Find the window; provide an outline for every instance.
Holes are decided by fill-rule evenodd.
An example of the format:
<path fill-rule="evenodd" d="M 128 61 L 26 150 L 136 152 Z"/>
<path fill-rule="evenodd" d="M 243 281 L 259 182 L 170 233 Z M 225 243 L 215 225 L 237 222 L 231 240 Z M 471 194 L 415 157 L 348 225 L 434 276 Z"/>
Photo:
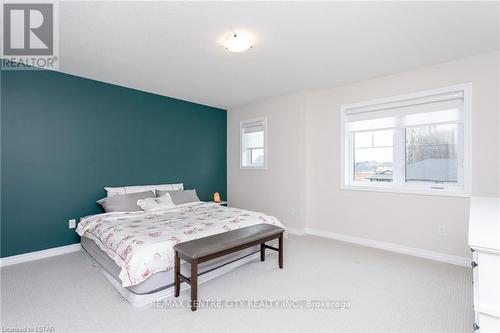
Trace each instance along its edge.
<path fill-rule="evenodd" d="M 354 181 L 365 181 L 392 182 L 393 150 L 393 130 L 381 130 L 379 131 L 371 131 L 354 133 Z"/>
<path fill-rule="evenodd" d="M 456 195 L 467 195 L 469 191 L 468 142 L 469 125 L 468 120 L 470 97 L 470 83 L 446 88 L 368 102 L 342 106 L 342 145 L 343 149 L 342 172 L 342 188 L 425 194 Z"/>
<path fill-rule="evenodd" d="M 240 164 L 241 168 L 258 169 L 266 169 L 267 165 L 267 153 L 266 149 L 267 133 L 267 118 L 249 120 L 240 122 L 240 139 L 241 143 Z"/>

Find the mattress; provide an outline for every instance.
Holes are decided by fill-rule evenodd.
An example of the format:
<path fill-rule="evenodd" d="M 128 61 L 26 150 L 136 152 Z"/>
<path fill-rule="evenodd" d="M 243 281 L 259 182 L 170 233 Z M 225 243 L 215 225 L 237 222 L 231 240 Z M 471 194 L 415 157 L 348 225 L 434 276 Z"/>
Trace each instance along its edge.
<path fill-rule="evenodd" d="M 107 273 L 105 277 L 114 279 L 116 283 L 111 282 L 114 286 L 122 284 L 119 276 L 121 269 L 95 242 L 87 237 L 81 236 L 81 245 L 85 252 L 100 266 L 99 268 Z M 164 290 L 173 286 L 174 282 L 174 272 L 172 268 L 165 271 L 161 271 L 153 274 L 145 280 L 133 286 L 125 287 L 128 291 L 136 295 L 143 295 L 152 294 Z M 256 253 L 260 251 L 259 245 L 206 262 L 200 264 L 198 268 L 199 276 L 246 258 L 248 260 L 250 256 L 257 257 Z M 189 278 L 190 275 L 190 265 L 185 262 L 181 262 L 181 273 Z"/>
<path fill-rule="evenodd" d="M 77 232 L 80 236 L 85 237 L 92 241 L 88 247 L 95 244 L 100 250 L 95 249 L 92 253 L 108 272 L 114 274 L 116 280 L 116 265 L 120 268 L 118 280 L 124 288 L 131 287 L 135 292 L 146 293 L 154 290 L 155 284 L 147 288 L 135 287 L 148 280 L 153 281 L 157 280 L 164 282 L 166 278 L 172 282 L 173 274 L 169 274 L 174 267 L 174 252 L 173 247 L 177 244 L 191 240 L 210 236 L 245 227 L 265 223 L 285 228 L 275 217 L 260 213 L 237 208 L 225 207 L 216 204 L 205 202 L 193 202 L 168 209 L 152 212 L 137 211 L 129 212 L 112 212 L 99 214 L 83 218 L 78 225 Z M 110 260 L 115 264 L 109 265 L 100 262 Z M 206 269 L 215 262 L 207 262 L 207 268 L 199 267 Z M 157 273 L 164 274 L 152 278 Z M 231 260 L 231 257 L 221 259 Z"/>

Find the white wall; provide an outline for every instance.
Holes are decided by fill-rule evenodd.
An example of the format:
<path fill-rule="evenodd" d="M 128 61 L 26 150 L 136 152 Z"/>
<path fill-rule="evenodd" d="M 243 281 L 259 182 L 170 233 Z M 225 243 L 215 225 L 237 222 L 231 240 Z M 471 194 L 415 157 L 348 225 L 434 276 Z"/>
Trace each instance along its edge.
<path fill-rule="evenodd" d="M 246 106 L 228 112 L 228 198 L 231 206 L 240 207 L 269 213 L 286 222 L 287 226 L 298 228 L 305 228 L 305 147 L 305 94 L 297 94 Z M 240 148 L 239 127 L 240 121 L 254 118 L 267 116 L 268 124 L 268 170 L 241 170 L 239 160 Z"/>
<path fill-rule="evenodd" d="M 352 191 L 340 189 L 340 105 L 419 91 L 472 81 L 472 195 L 477 196 L 500 196 L 500 157 L 499 74 L 500 53 L 495 52 L 477 56 L 326 90 L 306 92 L 232 109 L 228 113 L 228 197 L 232 205 L 266 212 L 275 215 L 288 226 L 296 228 L 311 228 L 392 243 L 460 256 L 468 256 L 467 236 L 469 199 L 463 198 Z M 268 115 L 269 137 L 269 169 L 265 171 L 239 170 L 239 120 Z M 447 234 L 442 238 L 438 233 L 439 224 L 445 225 Z M 291 208 L 299 212 L 292 217 Z"/>

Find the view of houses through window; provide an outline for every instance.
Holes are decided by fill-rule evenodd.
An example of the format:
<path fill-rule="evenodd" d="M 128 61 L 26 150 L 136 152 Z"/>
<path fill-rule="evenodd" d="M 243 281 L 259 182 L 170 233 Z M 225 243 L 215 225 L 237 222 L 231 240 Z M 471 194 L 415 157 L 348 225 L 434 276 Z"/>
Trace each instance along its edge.
<path fill-rule="evenodd" d="M 413 182 L 457 183 L 457 151 L 459 124 L 446 124 L 405 128 L 405 182 Z M 375 182 L 393 182 L 393 144 L 394 130 L 378 130 L 376 131 L 367 131 L 354 133 L 354 171 L 353 175 L 354 181 Z"/>
<path fill-rule="evenodd" d="M 408 191 L 417 190 L 443 190 L 459 192 L 469 190 L 466 176 L 468 136 L 466 110 L 466 98 L 470 92 L 470 83 L 413 94 L 342 106 L 344 131 L 343 135 L 344 147 L 343 174 L 344 186 L 365 189 L 371 186 L 379 190 L 384 188 Z"/>
<path fill-rule="evenodd" d="M 367 131 L 354 133 L 354 181 L 363 181 L 392 182 L 393 178 L 393 130 L 379 130 L 377 131 Z"/>

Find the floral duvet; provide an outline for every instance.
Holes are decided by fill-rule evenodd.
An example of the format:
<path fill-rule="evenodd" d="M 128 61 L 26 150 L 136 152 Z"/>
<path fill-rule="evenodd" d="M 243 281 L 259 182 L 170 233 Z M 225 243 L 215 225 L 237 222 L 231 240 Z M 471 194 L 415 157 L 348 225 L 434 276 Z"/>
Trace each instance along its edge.
<path fill-rule="evenodd" d="M 241 209 L 224 207 L 213 203 L 199 202 L 177 206 L 176 208 L 148 213 L 143 211 L 133 212 L 116 212 L 94 215 L 83 218 L 77 228 L 77 233 L 95 241 L 101 249 L 107 253 L 121 269 L 120 278 L 124 287 L 133 286 L 143 281 L 156 272 L 168 270 L 174 266 L 174 255 L 173 246 L 178 243 L 261 223 L 267 223 L 284 227 L 276 218 L 260 213 Z"/>

